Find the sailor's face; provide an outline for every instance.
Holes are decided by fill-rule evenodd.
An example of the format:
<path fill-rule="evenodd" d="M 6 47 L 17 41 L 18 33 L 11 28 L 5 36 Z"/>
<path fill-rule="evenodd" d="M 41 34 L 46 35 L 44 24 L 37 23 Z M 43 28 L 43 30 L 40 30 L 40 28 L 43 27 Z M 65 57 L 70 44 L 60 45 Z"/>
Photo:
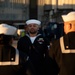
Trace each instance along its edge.
<path fill-rule="evenodd" d="M 36 24 L 33 23 L 28 25 L 28 29 L 29 33 L 34 34 L 38 32 L 39 28 L 40 27 Z"/>

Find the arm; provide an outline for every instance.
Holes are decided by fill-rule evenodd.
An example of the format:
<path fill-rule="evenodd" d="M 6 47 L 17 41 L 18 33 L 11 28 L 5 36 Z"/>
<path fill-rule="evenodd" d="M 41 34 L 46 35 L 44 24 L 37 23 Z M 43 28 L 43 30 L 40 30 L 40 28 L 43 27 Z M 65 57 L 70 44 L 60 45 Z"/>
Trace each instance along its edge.
<path fill-rule="evenodd" d="M 50 48 L 48 56 L 46 59 L 46 71 L 47 75 L 58 75 L 59 71 L 59 68 L 55 59 L 56 58 L 55 55 L 56 57 L 55 53 L 55 49 L 56 49 L 55 45 L 51 44 L 53 45 L 50 45 Z"/>
<path fill-rule="evenodd" d="M 33 66 L 33 65 L 29 59 L 25 64 L 26 68 L 26 75 L 37 75 L 35 74 L 35 70 Z"/>
<path fill-rule="evenodd" d="M 29 58 L 29 56 L 28 56 L 24 53 L 22 52 L 20 55 L 20 62 L 19 67 L 20 65 L 19 74 L 24 75 L 36 75 L 35 72 L 35 70 L 31 61 Z"/>
<path fill-rule="evenodd" d="M 35 69 L 34 68 L 30 60 L 27 58 L 27 61 L 23 62 L 20 67 L 19 72 L 19 74 L 24 75 L 36 75 Z"/>

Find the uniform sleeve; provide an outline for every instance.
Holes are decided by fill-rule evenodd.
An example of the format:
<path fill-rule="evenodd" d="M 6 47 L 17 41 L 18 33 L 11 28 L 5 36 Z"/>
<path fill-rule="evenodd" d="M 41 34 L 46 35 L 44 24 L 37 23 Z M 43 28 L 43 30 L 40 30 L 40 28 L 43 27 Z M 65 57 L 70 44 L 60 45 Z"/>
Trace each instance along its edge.
<path fill-rule="evenodd" d="M 35 69 L 34 69 L 33 65 L 29 59 L 26 61 L 26 66 L 25 64 L 26 68 L 26 75 L 36 75 Z"/>
<path fill-rule="evenodd" d="M 55 52 L 54 48 L 55 50 L 55 45 L 52 44 L 54 43 L 50 43 L 50 48 L 48 56 L 46 60 L 46 74 L 49 75 L 58 75 L 59 71 L 59 68 L 56 62 L 55 58 L 55 54 L 54 50 Z"/>
<path fill-rule="evenodd" d="M 20 68 L 21 75 L 36 75 L 35 69 L 34 69 L 33 65 L 30 60 L 28 56 L 26 59 L 26 56 L 24 60 L 22 64 L 21 62 L 21 70 Z"/>
<path fill-rule="evenodd" d="M 19 51 L 19 71 L 18 69 L 19 73 L 18 71 L 19 75 L 36 75 L 36 73 L 32 63 L 29 57 L 26 53 L 24 53 L 21 51 Z"/>

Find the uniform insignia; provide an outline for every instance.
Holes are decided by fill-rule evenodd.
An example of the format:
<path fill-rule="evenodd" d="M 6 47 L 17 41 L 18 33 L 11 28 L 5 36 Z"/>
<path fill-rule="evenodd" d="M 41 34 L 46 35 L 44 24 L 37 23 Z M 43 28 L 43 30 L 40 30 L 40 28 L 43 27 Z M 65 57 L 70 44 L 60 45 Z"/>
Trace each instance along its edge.
<path fill-rule="evenodd" d="M 44 39 L 43 38 L 39 38 L 38 41 L 44 41 Z"/>
<path fill-rule="evenodd" d="M 41 44 L 45 41 L 44 40 L 43 38 L 39 38 L 38 40 L 39 44 Z"/>

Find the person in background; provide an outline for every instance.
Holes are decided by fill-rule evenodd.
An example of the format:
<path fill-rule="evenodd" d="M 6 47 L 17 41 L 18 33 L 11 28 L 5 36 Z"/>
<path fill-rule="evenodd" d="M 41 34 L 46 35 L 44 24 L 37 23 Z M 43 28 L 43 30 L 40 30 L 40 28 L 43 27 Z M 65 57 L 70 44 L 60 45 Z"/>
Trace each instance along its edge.
<path fill-rule="evenodd" d="M 72 11 L 70 12 L 66 15 L 62 15 L 62 18 L 64 22 L 64 29 L 65 35 L 63 36 L 58 40 L 54 41 L 51 43 L 50 44 L 50 49 L 49 53 L 50 61 L 50 72 L 49 70 L 50 75 L 75 75 L 75 11 Z M 56 66 L 53 65 L 57 64 L 56 65 Z"/>
<path fill-rule="evenodd" d="M 28 29 L 26 24 L 25 23 L 24 30 L 21 34 L 21 37 L 25 36 L 25 34 L 26 34 Z"/>
<path fill-rule="evenodd" d="M 31 62 L 28 56 L 20 51 L 17 50 L 19 49 L 15 49 L 12 45 L 13 41 L 13 35 L 16 33 L 17 29 L 16 27 L 8 25 L 9 24 L 0 24 L 0 75 L 35 75 L 35 72 Z"/>
<path fill-rule="evenodd" d="M 39 29 L 41 25 L 41 22 L 39 20 L 33 19 L 29 19 L 31 20 L 27 20 L 26 22 L 28 30 L 28 32 L 24 37 L 20 38 L 17 44 L 17 46 L 18 50 L 22 51 L 27 54 L 30 58 L 32 62 L 34 65 L 37 75 L 44 75 L 44 71 L 45 65 L 44 66 L 45 57 L 47 53 L 47 44 L 45 39 L 42 35 L 42 34 L 39 33 Z"/>
<path fill-rule="evenodd" d="M 25 34 L 29 33 L 28 32 L 28 27 L 26 23 L 24 27 L 25 31 Z"/>

